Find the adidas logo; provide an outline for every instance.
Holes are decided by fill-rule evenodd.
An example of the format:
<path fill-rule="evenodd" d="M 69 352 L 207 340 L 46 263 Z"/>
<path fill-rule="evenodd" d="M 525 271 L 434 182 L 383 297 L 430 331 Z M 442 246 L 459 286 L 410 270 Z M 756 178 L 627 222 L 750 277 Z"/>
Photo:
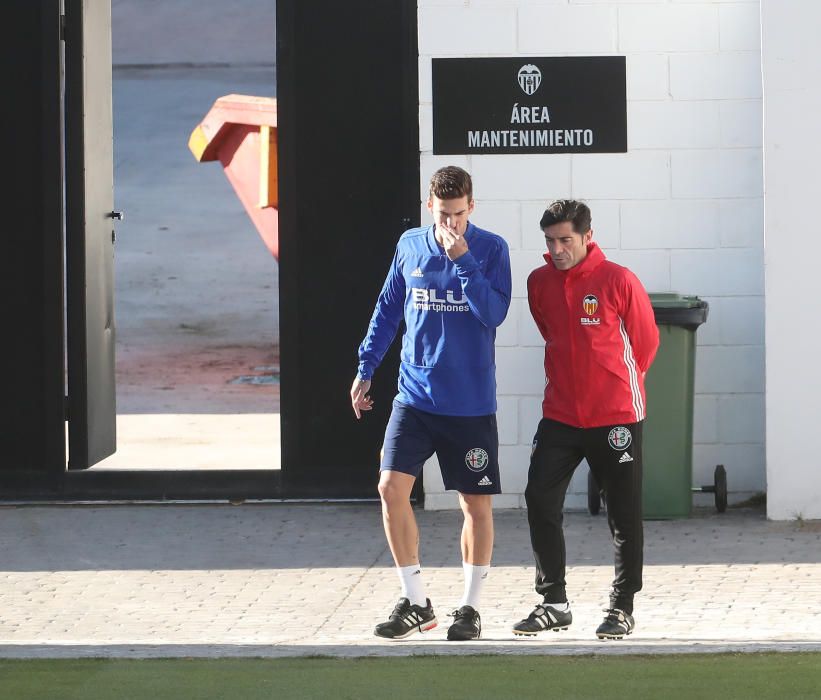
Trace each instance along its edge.
<path fill-rule="evenodd" d="M 629 454 L 629 453 L 625 452 L 625 454 L 624 452 L 619 460 L 619 463 L 623 463 L 635 461 L 633 459 Z"/>
<path fill-rule="evenodd" d="M 420 278 L 424 276 L 423 273 L 419 267 L 417 267 L 411 274 L 412 277 L 418 277 Z"/>
<path fill-rule="evenodd" d="M 415 627 L 421 624 L 422 620 L 421 616 L 417 613 L 411 610 L 404 619 L 403 622 L 409 627 Z"/>
<path fill-rule="evenodd" d="M 486 476 L 484 476 L 478 483 L 479 486 L 487 486 L 492 485 L 492 481 Z"/>

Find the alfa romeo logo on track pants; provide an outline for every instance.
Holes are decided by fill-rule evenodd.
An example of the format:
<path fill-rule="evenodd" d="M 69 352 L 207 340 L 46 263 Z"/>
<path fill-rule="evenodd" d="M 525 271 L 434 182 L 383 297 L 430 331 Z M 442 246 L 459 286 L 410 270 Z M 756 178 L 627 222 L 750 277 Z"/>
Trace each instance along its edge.
<path fill-rule="evenodd" d="M 629 429 L 622 426 L 611 429 L 608 435 L 608 442 L 612 449 L 617 450 L 625 450 L 632 443 L 632 436 Z"/>

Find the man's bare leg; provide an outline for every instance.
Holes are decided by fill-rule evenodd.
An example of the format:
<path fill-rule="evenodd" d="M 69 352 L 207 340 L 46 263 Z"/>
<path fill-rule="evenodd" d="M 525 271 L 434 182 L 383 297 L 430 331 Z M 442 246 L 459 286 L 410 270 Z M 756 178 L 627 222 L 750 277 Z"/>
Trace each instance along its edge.
<path fill-rule="evenodd" d="M 402 639 L 417 631 L 423 632 L 436 627 L 437 622 L 433 609 L 425 595 L 418 552 L 419 538 L 417 523 L 410 504 L 410 495 L 416 477 L 397 471 L 387 470 L 381 472 L 378 490 L 381 498 L 384 530 L 395 562 L 402 589 L 400 600 L 387 622 L 376 625 L 376 636 L 392 639 Z"/>
<path fill-rule="evenodd" d="M 385 532 L 396 566 L 402 567 L 420 564 L 418 551 L 419 535 L 416 520 L 410 502 L 410 496 L 416 477 L 397 471 L 387 470 L 381 472 L 378 490 L 381 498 L 383 523 Z"/>
<path fill-rule="evenodd" d="M 463 562 L 474 565 L 489 566 L 492 554 L 494 535 L 492 512 L 492 496 L 480 494 L 460 494 L 459 498 L 464 518 L 461 539 L 461 546 Z"/>
<path fill-rule="evenodd" d="M 448 631 L 448 639 L 462 641 L 478 639 L 481 635 L 481 621 L 478 609 L 482 589 L 489 574 L 494 535 L 492 515 L 492 495 L 460 494 L 460 504 L 464 517 L 461 540 L 464 576 L 464 594 L 454 614 L 454 621 Z"/>

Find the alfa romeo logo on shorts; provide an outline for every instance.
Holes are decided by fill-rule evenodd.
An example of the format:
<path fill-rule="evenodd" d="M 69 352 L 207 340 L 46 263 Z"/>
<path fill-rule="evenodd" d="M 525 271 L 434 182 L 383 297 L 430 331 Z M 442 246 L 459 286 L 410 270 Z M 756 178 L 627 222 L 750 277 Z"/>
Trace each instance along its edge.
<path fill-rule="evenodd" d="M 475 472 L 482 472 L 487 466 L 489 461 L 488 454 L 483 448 L 473 448 L 467 452 L 465 459 L 466 464 L 468 468 Z"/>
<path fill-rule="evenodd" d="M 608 441 L 611 447 L 616 450 L 625 450 L 631 444 L 632 438 L 631 434 L 628 428 L 621 426 L 612 429 L 608 435 Z"/>

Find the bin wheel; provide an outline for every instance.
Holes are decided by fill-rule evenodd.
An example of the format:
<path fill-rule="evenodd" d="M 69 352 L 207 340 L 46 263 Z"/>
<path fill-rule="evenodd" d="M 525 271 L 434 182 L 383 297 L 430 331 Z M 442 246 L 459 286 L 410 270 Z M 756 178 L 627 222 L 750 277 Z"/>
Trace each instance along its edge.
<path fill-rule="evenodd" d="M 591 515 L 596 515 L 600 512 L 601 502 L 601 497 L 599 488 L 592 471 L 589 471 L 588 476 L 587 493 L 588 505 L 588 509 Z"/>
<path fill-rule="evenodd" d="M 726 470 L 724 466 L 720 464 L 716 466 L 714 474 L 714 493 L 715 507 L 719 513 L 725 512 L 727 507 L 727 479 Z"/>

